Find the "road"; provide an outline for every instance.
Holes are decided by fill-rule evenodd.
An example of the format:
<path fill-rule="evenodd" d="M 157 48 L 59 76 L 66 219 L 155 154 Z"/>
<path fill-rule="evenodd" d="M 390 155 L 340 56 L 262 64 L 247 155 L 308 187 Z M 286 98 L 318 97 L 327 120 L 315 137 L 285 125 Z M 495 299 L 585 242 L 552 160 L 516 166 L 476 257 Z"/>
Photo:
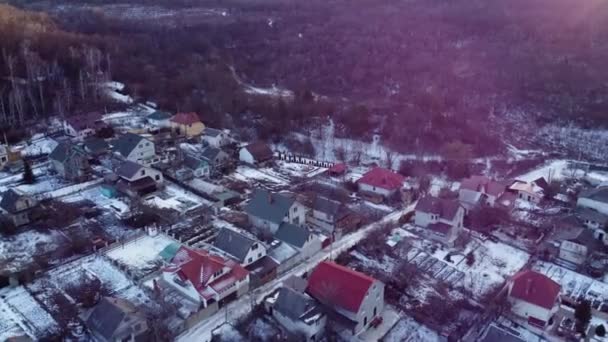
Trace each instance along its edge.
<path fill-rule="evenodd" d="M 334 243 L 332 248 L 323 249 L 309 259 L 268 283 L 254 290 L 234 301 L 228 304 L 213 315 L 202 321 L 177 337 L 176 341 L 183 342 L 199 342 L 208 341 L 212 338 L 210 333 L 225 323 L 227 318 L 229 322 L 234 322 L 247 314 L 251 311 L 251 307 L 253 300 L 257 305 L 267 296 L 280 287 L 285 280 L 294 275 L 299 276 L 311 270 L 319 263 L 330 258 L 334 258 L 342 252 L 349 249 L 361 241 L 372 231 L 379 228 L 385 223 L 398 220 L 401 216 L 414 210 L 415 202 L 404 209 L 395 211 L 385 216 L 379 221 L 369 224 L 354 232 L 343 237 Z"/>

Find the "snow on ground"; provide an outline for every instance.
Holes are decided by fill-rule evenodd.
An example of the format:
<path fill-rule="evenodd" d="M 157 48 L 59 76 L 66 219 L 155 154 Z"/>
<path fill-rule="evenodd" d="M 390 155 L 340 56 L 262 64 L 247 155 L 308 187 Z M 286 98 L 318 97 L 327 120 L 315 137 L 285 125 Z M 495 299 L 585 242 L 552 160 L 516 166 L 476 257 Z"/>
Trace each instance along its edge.
<path fill-rule="evenodd" d="M 572 172 L 568 172 L 569 166 L 570 161 L 566 160 L 554 160 L 546 163 L 540 167 L 521 175 L 517 179 L 529 182 L 533 181 L 543 176 L 547 180 L 554 180 L 562 179 L 566 175 L 570 176 L 573 175 Z M 578 172 L 574 173 L 578 175 Z"/>
<path fill-rule="evenodd" d="M 12 236 L 7 237 L 0 235 L 0 273 L 2 273 L 19 270 L 32 262 L 34 256 L 52 252 L 62 243 L 64 238 L 58 233 L 53 231 L 48 233 L 43 233 L 29 230 Z"/>
<path fill-rule="evenodd" d="M 457 191 L 460 187 L 460 183 L 458 182 L 451 182 L 441 177 L 433 177 L 431 181 L 431 185 L 429 191 L 429 193 L 433 196 L 439 196 L 440 190 L 446 188 L 450 189 L 452 191 Z"/>
<path fill-rule="evenodd" d="M 214 335 L 218 336 L 221 342 L 242 342 L 246 341 L 244 337 L 229 323 L 226 323 L 221 326 L 215 331 L 214 330 Z"/>
<path fill-rule="evenodd" d="M 0 290 L 0 321 L 13 322 L 18 325 L 31 336 L 37 340 L 59 331 L 59 327 L 57 323 L 53 318 L 26 290 L 23 286 L 12 288 L 8 287 Z"/>
<path fill-rule="evenodd" d="M 257 318 L 248 328 L 249 334 L 254 340 L 258 339 L 262 341 L 272 341 L 275 336 L 279 332 L 277 328 L 266 320 L 262 318 Z"/>
<path fill-rule="evenodd" d="M 38 195 L 60 188 L 68 184 L 56 177 L 48 175 L 45 170 L 41 168 L 34 172 L 36 176 L 36 182 L 33 184 L 21 184 L 23 176 L 20 174 L 0 180 L 0 192 L 4 192 L 10 188 L 17 189 L 27 194 L 34 195 Z"/>
<path fill-rule="evenodd" d="M 320 174 L 326 171 L 328 169 L 309 165 L 301 164 L 297 163 L 293 163 L 280 160 L 276 162 L 276 163 L 281 171 L 293 177 L 310 178 Z"/>
<path fill-rule="evenodd" d="M 103 182 L 102 178 L 86 182 L 75 184 L 54 190 L 45 194 L 51 198 L 58 198 L 70 195 L 76 193 L 80 193 L 85 190 L 89 188 L 94 187 L 99 184 Z"/>
<path fill-rule="evenodd" d="M 115 81 L 107 81 L 109 82 L 105 82 L 101 85 L 109 89 L 117 91 L 121 91 L 123 90 L 125 86 L 123 83 Z"/>
<path fill-rule="evenodd" d="M 288 180 L 276 175 L 277 174 L 272 174 L 267 171 L 269 169 L 256 169 L 249 166 L 244 165 L 240 165 L 232 175 L 235 179 L 243 181 L 250 183 L 253 182 L 270 183 L 275 185 L 286 186 L 290 183 Z"/>
<path fill-rule="evenodd" d="M 507 144 L 507 149 L 516 160 L 528 159 L 535 156 L 542 155 L 544 151 L 538 150 L 531 150 L 519 149 L 514 146 L 510 144 Z"/>
<path fill-rule="evenodd" d="M 388 342 L 429 342 L 442 341 L 443 339 L 440 335 L 425 326 L 420 324 L 410 317 L 403 317 L 383 339 L 383 341 Z"/>
<path fill-rule="evenodd" d="M 183 189 L 180 187 L 172 183 L 166 182 L 166 186 L 161 192 L 145 197 L 146 202 L 159 208 L 164 208 L 173 209 L 181 213 L 184 213 L 204 205 L 211 206 L 211 202 Z"/>
<path fill-rule="evenodd" d="M 603 299 L 608 300 L 608 284 L 562 267 L 551 263 L 539 261 L 532 266 L 532 269 L 544 274 L 561 285 L 562 287 L 562 293 L 570 297 L 575 298 L 582 296 L 590 300 L 598 299 L 602 300 Z"/>
<path fill-rule="evenodd" d="M 106 256 L 139 271 L 145 271 L 154 267 L 154 261 L 158 259 L 158 254 L 167 246 L 175 241 L 163 234 L 160 234 L 154 237 L 146 235 L 115 248 L 106 253 Z"/>
<path fill-rule="evenodd" d="M 21 150 L 21 154 L 24 156 L 36 156 L 46 154 L 50 154 L 54 148 L 58 145 L 58 142 L 51 138 L 45 137 L 42 138 L 36 137 L 36 139 L 33 138 L 29 141 L 22 145 L 17 145 L 17 150 Z"/>
<path fill-rule="evenodd" d="M 245 92 L 249 94 L 256 95 L 269 96 L 274 97 L 289 98 L 293 97 L 294 93 L 290 90 L 279 88 L 274 85 L 269 88 L 265 88 L 257 87 L 250 85 L 245 85 Z"/>

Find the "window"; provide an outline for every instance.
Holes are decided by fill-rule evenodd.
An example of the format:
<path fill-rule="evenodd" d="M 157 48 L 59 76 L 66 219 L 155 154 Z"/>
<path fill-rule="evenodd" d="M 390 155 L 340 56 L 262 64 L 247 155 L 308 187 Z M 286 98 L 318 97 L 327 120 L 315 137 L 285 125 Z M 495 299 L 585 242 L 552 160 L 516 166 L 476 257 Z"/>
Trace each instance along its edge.
<path fill-rule="evenodd" d="M 5 162 L 7 159 L 7 158 L 3 156 L 1 159 L 1 162 Z"/>
<path fill-rule="evenodd" d="M 376 187 L 373 187 L 373 191 L 377 190 L 376 189 Z"/>
<path fill-rule="evenodd" d="M 155 178 L 158 182 L 160 179 L 160 175 L 156 175 Z"/>
<path fill-rule="evenodd" d="M 147 142 L 146 141 L 145 146 L 149 146 L 150 144 L 151 143 Z"/>
<path fill-rule="evenodd" d="M 251 248 L 251 250 L 256 250 L 258 248 L 258 244 L 256 243 L 254 243 Z"/>
<path fill-rule="evenodd" d="M 368 325 L 367 324 L 367 317 L 365 317 L 364 320 L 364 326 Z"/>
<path fill-rule="evenodd" d="M 145 175 L 145 169 L 142 169 L 141 171 L 141 175 Z"/>
<path fill-rule="evenodd" d="M 251 258 L 252 257 L 248 258 L 248 263 L 250 263 L 254 260 Z"/>
<path fill-rule="evenodd" d="M 293 211 L 294 213 L 297 212 L 297 206 L 293 208 Z"/>
<path fill-rule="evenodd" d="M 377 309 L 378 308 L 374 307 L 373 314 L 373 316 L 376 316 L 377 314 Z"/>
<path fill-rule="evenodd" d="M 259 259 L 262 255 L 261 251 L 259 254 L 258 252 L 258 257 Z"/>

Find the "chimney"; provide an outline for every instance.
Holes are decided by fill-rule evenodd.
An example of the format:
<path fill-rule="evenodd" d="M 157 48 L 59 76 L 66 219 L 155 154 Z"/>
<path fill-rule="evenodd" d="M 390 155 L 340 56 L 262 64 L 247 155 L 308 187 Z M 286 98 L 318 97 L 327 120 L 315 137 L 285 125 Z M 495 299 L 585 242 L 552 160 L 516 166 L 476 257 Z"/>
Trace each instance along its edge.
<path fill-rule="evenodd" d="M 526 283 L 526 287 L 525 291 L 526 295 L 530 295 L 530 294 L 532 290 L 532 279 L 527 279 Z"/>

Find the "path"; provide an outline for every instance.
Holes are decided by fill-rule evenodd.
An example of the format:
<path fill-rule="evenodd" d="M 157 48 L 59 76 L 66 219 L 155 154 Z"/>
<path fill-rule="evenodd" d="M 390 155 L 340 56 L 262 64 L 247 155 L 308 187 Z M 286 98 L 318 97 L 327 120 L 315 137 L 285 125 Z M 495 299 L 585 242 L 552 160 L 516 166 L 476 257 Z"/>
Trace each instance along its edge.
<path fill-rule="evenodd" d="M 187 331 L 178 336 L 176 340 L 182 342 L 196 342 L 205 341 L 204 336 L 210 336 L 210 333 L 222 325 L 228 318 L 228 321 L 234 321 L 248 314 L 251 310 L 252 298 L 257 305 L 267 296 L 280 287 L 285 280 L 294 275 L 301 275 L 313 269 L 316 265 L 322 261 L 332 258 L 349 249 L 365 238 L 370 232 L 381 227 L 384 223 L 397 221 L 402 215 L 413 211 L 415 207 L 415 202 L 404 209 L 392 212 L 384 217 L 379 221 L 369 224 L 357 231 L 347 235 L 333 244 L 332 248 L 322 250 L 310 258 L 286 273 L 281 275 L 272 281 L 228 304 L 213 315 L 202 321 Z"/>

